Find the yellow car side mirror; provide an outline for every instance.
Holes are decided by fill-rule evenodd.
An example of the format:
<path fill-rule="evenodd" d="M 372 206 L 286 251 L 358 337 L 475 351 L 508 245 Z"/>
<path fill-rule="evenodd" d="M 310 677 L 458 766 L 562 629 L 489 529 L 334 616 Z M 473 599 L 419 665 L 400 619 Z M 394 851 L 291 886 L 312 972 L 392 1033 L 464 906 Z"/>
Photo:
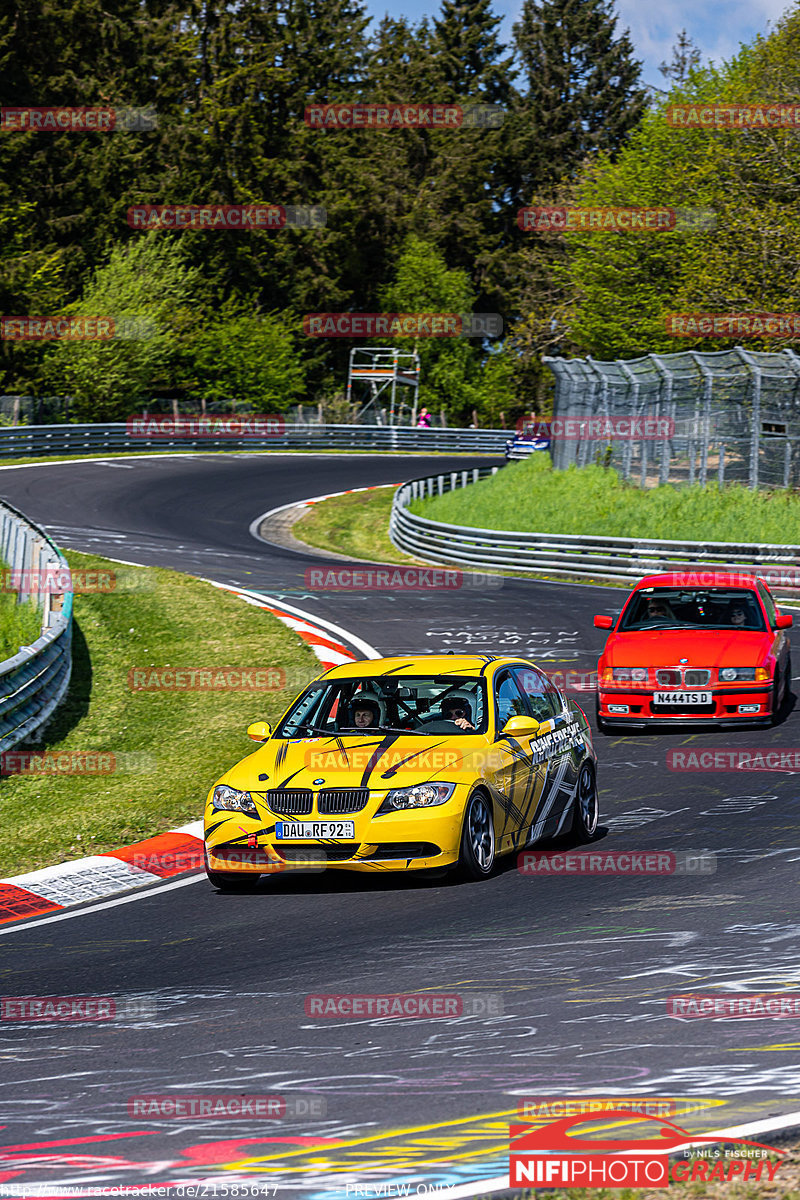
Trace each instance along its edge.
<path fill-rule="evenodd" d="M 534 737 L 539 734 L 541 727 L 540 722 L 530 716 L 524 715 L 516 715 L 509 718 L 503 727 L 501 732 L 502 736 L 509 736 L 516 737 L 529 736 Z"/>
<path fill-rule="evenodd" d="M 272 732 L 270 723 L 264 721 L 259 721 L 248 726 L 247 731 L 247 735 L 253 740 L 259 742 L 263 742 L 267 740 Z"/>

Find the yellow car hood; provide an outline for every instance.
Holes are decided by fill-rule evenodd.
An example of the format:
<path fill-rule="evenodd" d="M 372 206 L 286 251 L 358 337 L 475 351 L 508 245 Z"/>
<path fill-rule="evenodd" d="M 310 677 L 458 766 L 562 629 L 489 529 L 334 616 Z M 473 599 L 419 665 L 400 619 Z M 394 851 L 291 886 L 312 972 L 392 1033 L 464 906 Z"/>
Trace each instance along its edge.
<path fill-rule="evenodd" d="M 466 773 L 471 777 L 487 763 L 488 738 L 484 735 L 431 736 L 376 733 L 371 735 L 272 740 L 232 768 L 220 781 L 242 790 L 260 792 L 280 787 L 297 788 L 326 787 L 367 787 L 375 791 L 408 785 L 437 778 L 453 782 Z"/>

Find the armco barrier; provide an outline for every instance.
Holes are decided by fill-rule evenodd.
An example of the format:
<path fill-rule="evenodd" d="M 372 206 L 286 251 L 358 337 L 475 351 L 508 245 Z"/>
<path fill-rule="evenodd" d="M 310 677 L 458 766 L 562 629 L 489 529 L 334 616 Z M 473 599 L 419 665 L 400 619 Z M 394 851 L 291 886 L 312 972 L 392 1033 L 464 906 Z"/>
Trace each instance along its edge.
<path fill-rule="evenodd" d="M 66 692 L 71 674 L 71 648 L 73 593 L 69 585 L 69 568 L 65 558 L 42 530 L 9 504 L 2 502 L 0 506 L 0 555 L 13 572 L 20 572 L 20 598 L 36 597 L 42 611 L 42 634 L 32 645 L 23 647 L 11 658 L 0 662 L 0 753 L 9 750 L 34 734 L 46 723 Z M 63 573 L 66 586 L 63 592 L 52 592 L 52 578 Z"/>
<path fill-rule="evenodd" d="M 0 458 L 51 455 L 120 452 L 152 452 L 178 450 L 270 450 L 295 449 L 320 450 L 431 451 L 502 455 L 511 433 L 505 430 L 400 427 L 394 426 L 287 424 L 281 432 L 271 437 L 229 436 L 214 438 L 204 436 L 146 437 L 132 435 L 125 423 L 76 425 L 70 424 L 0 427 Z"/>
<path fill-rule="evenodd" d="M 409 505 L 417 499 L 444 493 L 468 485 L 495 473 L 498 467 L 484 467 L 418 478 L 403 484 L 395 493 L 390 522 L 390 538 L 397 548 L 433 563 L 464 564 L 486 570 L 529 571 L 562 577 L 626 581 L 654 573 L 691 568 L 764 572 L 771 567 L 770 576 L 777 590 L 800 590 L 800 546 L 790 545 L 709 542 L 704 545 L 688 541 L 550 534 L 538 532 L 494 530 L 460 526 L 432 520 L 410 512 Z M 789 572 L 796 583 L 781 582 L 781 568 Z"/>

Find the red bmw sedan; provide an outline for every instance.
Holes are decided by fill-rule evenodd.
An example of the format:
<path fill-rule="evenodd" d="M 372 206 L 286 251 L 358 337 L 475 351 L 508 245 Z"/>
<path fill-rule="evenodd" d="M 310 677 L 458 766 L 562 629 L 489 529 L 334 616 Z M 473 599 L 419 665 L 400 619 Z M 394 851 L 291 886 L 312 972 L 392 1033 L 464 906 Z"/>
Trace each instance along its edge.
<path fill-rule="evenodd" d="M 612 726 L 642 728 L 655 723 L 698 725 L 770 724 L 779 720 L 791 690 L 790 642 L 786 631 L 792 624 L 792 616 L 779 612 L 764 581 L 755 576 L 708 572 L 658 574 L 640 580 L 618 616 L 595 615 L 594 626 L 611 631 L 598 663 L 597 722 L 600 731 Z"/>

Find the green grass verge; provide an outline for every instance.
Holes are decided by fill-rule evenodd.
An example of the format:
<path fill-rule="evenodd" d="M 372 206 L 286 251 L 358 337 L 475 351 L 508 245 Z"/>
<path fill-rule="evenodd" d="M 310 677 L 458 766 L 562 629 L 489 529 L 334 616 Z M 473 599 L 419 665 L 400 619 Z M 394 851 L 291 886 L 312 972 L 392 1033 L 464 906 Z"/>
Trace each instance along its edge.
<path fill-rule="evenodd" d="M 388 486 L 343 495 L 316 503 L 309 512 L 292 526 L 292 534 L 307 545 L 334 551 L 357 559 L 404 564 L 418 561 L 395 548 L 388 536 L 389 521 L 395 487 Z"/>
<path fill-rule="evenodd" d="M 28 600 L 18 604 L 17 592 L 0 591 L 0 661 L 13 657 L 23 645 L 30 645 L 38 639 L 42 631 L 42 611 L 34 600 Z M 0 571 L 8 571 L 8 567 L 0 561 Z"/>
<path fill-rule="evenodd" d="M 201 817 L 207 789 L 219 774 L 255 748 L 244 732 L 250 721 L 276 718 L 307 681 L 321 673 L 319 661 L 295 635 L 270 614 L 208 584 L 166 569 L 125 567 L 126 591 L 76 595 L 72 683 L 37 751 L 111 752 L 122 765 L 111 774 L 8 775 L 0 778 L 4 834 L 0 848 L 0 878 L 93 853 L 112 850 Z M 188 668 L 276 668 L 286 673 L 286 686 L 280 690 L 147 692 L 130 690 L 127 677 L 131 668 L 164 666 Z M 72 568 L 115 570 L 116 564 L 102 558 L 69 551 L 66 556 Z"/>
<path fill-rule="evenodd" d="M 554 471 L 548 455 L 539 454 L 519 463 L 512 463 L 493 476 L 465 489 L 415 502 L 411 511 L 428 518 L 448 523 L 492 529 L 698 541 L 761 542 L 788 544 L 800 542 L 800 495 L 790 491 L 752 491 L 736 484 L 720 489 L 716 485 L 675 487 L 670 485 L 644 490 L 623 481 L 615 471 L 597 466 Z"/>
<path fill-rule="evenodd" d="M 315 504 L 309 514 L 292 525 L 292 533 L 299 540 L 310 546 L 326 549 L 358 559 L 377 562 L 430 565 L 398 550 L 389 539 L 388 529 L 392 498 L 395 488 L 390 486 L 376 488 L 364 493 L 345 494 Z M 529 578 L 533 576 L 544 581 L 571 581 L 569 576 L 554 576 L 546 572 L 500 571 L 491 572 L 497 575 Z M 601 586 L 631 590 L 628 581 L 613 582 L 576 575 L 573 581 L 580 584 L 597 583 Z"/>

